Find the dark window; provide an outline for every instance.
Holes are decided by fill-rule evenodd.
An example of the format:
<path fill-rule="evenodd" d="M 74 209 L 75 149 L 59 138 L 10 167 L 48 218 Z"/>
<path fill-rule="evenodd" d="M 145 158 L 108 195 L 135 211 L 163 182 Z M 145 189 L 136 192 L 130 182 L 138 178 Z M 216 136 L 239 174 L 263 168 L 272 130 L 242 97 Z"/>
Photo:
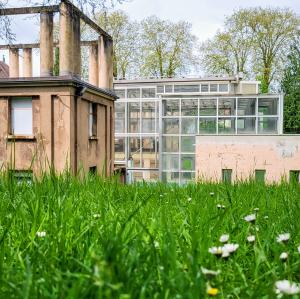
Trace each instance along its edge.
<path fill-rule="evenodd" d="M 208 92 L 208 84 L 201 84 L 201 92 Z"/>
<path fill-rule="evenodd" d="M 264 170 L 255 170 L 255 181 L 258 182 L 265 182 L 265 177 L 266 171 Z"/>
<path fill-rule="evenodd" d="M 163 85 L 159 85 L 158 87 L 157 85 L 157 93 L 164 93 L 164 86 Z"/>
<path fill-rule="evenodd" d="M 298 170 L 292 170 L 290 171 L 290 175 L 289 179 L 291 183 L 299 183 L 299 181 L 300 171 Z"/>
<path fill-rule="evenodd" d="M 89 103 L 89 137 L 93 137 L 97 136 L 97 104 L 95 103 Z"/>
<path fill-rule="evenodd" d="M 173 91 L 173 86 L 171 85 L 166 85 L 165 88 L 165 92 L 168 93 L 174 92 Z"/>
<path fill-rule="evenodd" d="M 97 173 L 97 167 L 95 166 L 91 166 L 93 167 L 89 167 L 89 173 L 92 175 L 96 175 Z"/>
<path fill-rule="evenodd" d="M 217 92 L 218 90 L 218 84 L 210 84 L 210 92 Z"/>
<path fill-rule="evenodd" d="M 31 184 L 33 179 L 33 175 L 32 170 L 12 170 L 9 172 L 11 176 L 15 179 L 16 179 L 17 183 L 20 184 L 24 183 L 27 184 Z"/>
<path fill-rule="evenodd" d="M 232 177 L 232 169 L 222 169 L 222 181 L 225 183 L 231 183 Z"/>

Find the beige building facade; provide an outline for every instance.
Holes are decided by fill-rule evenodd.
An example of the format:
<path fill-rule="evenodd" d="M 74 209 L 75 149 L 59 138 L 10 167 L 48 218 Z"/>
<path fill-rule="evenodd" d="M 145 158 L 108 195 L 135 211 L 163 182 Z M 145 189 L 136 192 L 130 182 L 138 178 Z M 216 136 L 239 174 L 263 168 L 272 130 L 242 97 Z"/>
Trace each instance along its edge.
<path fill-rule="evenodd" d="M 196 138 L 196 179 L 200 181 L 208 181 L 217 182 L 224 181 L 229 182 L 244 181 L 249 179 L 253 179 L 270 183 L 278 183 L 282 180 L 292 181 L 293 180 L 299 182 L 300 164 L 300 135 L 230 135 L 208 136 L 198 135 Z"/>

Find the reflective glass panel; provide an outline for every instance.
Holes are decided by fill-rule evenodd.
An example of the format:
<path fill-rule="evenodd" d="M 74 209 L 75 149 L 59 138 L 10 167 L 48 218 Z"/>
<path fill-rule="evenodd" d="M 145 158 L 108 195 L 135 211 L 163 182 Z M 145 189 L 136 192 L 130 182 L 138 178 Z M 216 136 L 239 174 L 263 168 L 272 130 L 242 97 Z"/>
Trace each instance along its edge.
<path fill-rule="evenodd" d="M 163 160 L 163 165 L 162 163 L 163 169 L 164 170 L 169 170 L 174 171 L 179 170 L 179 155 L 177 154 L 163 154 L 162 158 Z"/>
<path fill-rule="evenodd" d="M 237 121 L 237 133 L 240 134 L 255 134 L 255 118 L 238 118 Z"/>
<path fill-rule="evenodd" d="M 201 92 L 208 92 L 209 88 L 209 85 L 207 84 L 201 84 Z"/>
<path fill-rule="evenodd" d="M 273 117 L 274 118 L 267 117 L 263 118 L 261 117 L 259 118 L 258 119 L 258 132 L 263 134 L 264 133 L 271 134 L 269 133 L 277 134 L 278 132 L 278 127 L 277 129 L 278 123 L 278 119 Z"/>
<path fill-rule="evenodd" d="M 210 84 L 210 92 L 217 92 L 218 90 L 218 84 Z"/>
<path fill-rule="evenodd" d="M 139 133 L 140 131 L 140 104 L 139 102 L 136 102 L 132 103 L 128 103 L 128 129 L 129 133 Z"/>
<path fill-rule="evenodd" d="M 125 103 L 123 103 L 115 102 L 115 132 L 118 133 L 125 133 Z"/>
<path fill-rule="evenodd" d="M 215 99 L 200 99 L 200 115 L 203 116 L 213 116 L 217 114 L 217 100 Z"/>
<path fill-rule="evenodd" d="M 182 154 L 181 157 L 181 170 L 186 171 L 191 170 L 195 170 L 195 155 Z"/>
<path fill-rule="evenodd" d="M 182 136 L 181 139 L 181 152 L 190 153 L 194 153 L 195 151 L 195 136 Z"/>
<path fill-rule="evenodd" d="M 278 111 L 278 98 L 260 98 L 258 101 L 258 113 L 260 116 L 265 115 L 277 115 Z"/>
<path fill-rule="evenodd" d="M 155 116 L 156 118 L 155 102 L 143 102 L 142 105 L 142 133 L 154 133 L 155 131 Z"/>
<path fill-rule="evenodd" d="M 123 89 L 116 89 L 115 91 L 116 95 L 120 98 L 125 98 L 125 90 Z"/>
<path fill-rule="evenodd" d="M 140 90 L 139 88 L 136 88 L 132 89 L 127 89 L 127 98 L 140 98 Z"/>
<path fill-rule="evenodd" d="M 142 88 L 142 98 L 155 98 L 156 94 L 155 96 L 155 88 Z"/>
<path fill-rule="evenodd" d="M 196 99 L 186 99 L 181 101 L 181 115 L 184 116 L 197 116 L 198 114 L 198 100 Z"/>
<path fill-rule="evenodd" d="M 125 138 L 115 138 L 115 160 L 120 161 L 124 161 L 125 159 Z"/>
<path fill-rule="evenodd" d="M 179 150 L 179 137 L 177 136 L 165 136 L 162 138 L 163 142 L 163 149 L 162 147 L 163 152 L 178 152 Z"/>
<path fill-rule="evenodd" d="M 166 93 L 170 93 L 173 92 L 173 85 L 165 85 L 165 91 Z"/>
<path fill-rule="evenodd" d="M 199 92 L 199 85 L 174 85 L 174 92 Z"/>
<path fill-rule="evenodd" d="M 157 93 L 164 93 L 164 86 L 162 85 L 158 85 L 157 88 Z"/>
<path fill-rule="evenodd" d="M 179 119 L 175 119 L 169 118 L 171 119 L 163 119 L 163 133 L 166 134 L 179 134 Z"/>
<path fill-rule="evenodd" d="M 218 121 L 218 133 L 221 134 L 235 134 L 235 118 L 219 118 Z"/>
<path fill-rule="evenodd" d="M 162 181 L 164 182 L 175 183 L 179 183 L 179 172 L 163 172 L 162 175 Z"/>
<path fill-rule="evenodd" d="M 131 157 L 133 161 L 133 167 L 141 167 L 141 149 L 140 138 L 138 137 L 130 137 L 129 140 L 129 150 L 130 150 L 129 154 L 129 158 Z"/>
<path fill-rule="evenodd" d="M 199 134 L 216 134 L 216 119 L 214 118 L 210 118 L 204 119 L 203 118 L 199 120 Z"/>
<path fill-rule="evenodd" d="M 197 118 L 182 118 L 181 121 L 181 133 L 184 134 L 196 134 L 197 132 Z"/>
<path fill-rule="evenodd" d="M 142 167 L 147 168 L 155 168 L 158 166 L 157 161 L 157 156 L 155 142 L 156 144 L 156 138 L 154 137 L 143 137 L 142 140 Z"/>
<path fill-rule="evenodd" d="M 219 98 L 219 115 L 224 116 L 228 116 L 235 115 L 236 107 L 236 102 L 235 98 Z"/>
<path fill-rule="evenodd" d="M 219 84 L 219 92 L 228 92 L 228 84 Z"/>
<path fill-rule="evenodd" d="M 238 115 L 241 116 L 255 115 L 255 111 L 256 99 L 254 98 L 238 98 Z"/>
<path fill-rule="evenodd" d="M 163 104 L 163 116 L 179 116 L 179 100 L 164 100 L 162 104 Z"/>

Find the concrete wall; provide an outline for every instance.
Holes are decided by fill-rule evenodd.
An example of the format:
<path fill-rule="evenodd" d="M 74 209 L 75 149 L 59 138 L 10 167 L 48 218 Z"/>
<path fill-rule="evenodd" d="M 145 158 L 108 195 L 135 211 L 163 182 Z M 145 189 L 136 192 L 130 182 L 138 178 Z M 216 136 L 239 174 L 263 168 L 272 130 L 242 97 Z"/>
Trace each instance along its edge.
<path fill-rule="evenodd" d="M 220 181 L 222 177 L 222 169 L 232 169 L 232 180 L 244 180 L 254 175 L 255 170 L 266 170 L 265 178 L 266 182 L 278 182 L 284 177 L 289 180 L 289 170 L 300 170 L 300 135 L 267 135 L 245 136 L 241 135 L 229 136 L 206 136 L 202 135 L 196 137 L 196 174 L 198 179 L 213 181 Z"/>
<path fill-rule="evenodd" d="M 107 176 L 112 173 L 114 157 L 113 138 L 114 134 L 112 125 L 114 112 L 114 102 L 112 97 L 88 89 L 82 97 L 75 96 L 75 88 L 71 86 L 60 86 L 50 87 L 45 86 L 26 88 L 22 87 L 0 88 L 0 167 L 12 167 L 18 170 L 32 169 L 37 176 L 43 171 L 48 171 L 52 164 L 59 173 L 69 167 L 74 173 L 81 169 L 88 171 L 90 167 L 96 167 L 99 174 L 104 168 Z M 33 113 L 33 136 L 10 136 L 10 97 L 29 96 L 33 97 L 32 107 Z M 90 102 L 97 103 L 97 136 L 89 139 L 88 119 Z"/>

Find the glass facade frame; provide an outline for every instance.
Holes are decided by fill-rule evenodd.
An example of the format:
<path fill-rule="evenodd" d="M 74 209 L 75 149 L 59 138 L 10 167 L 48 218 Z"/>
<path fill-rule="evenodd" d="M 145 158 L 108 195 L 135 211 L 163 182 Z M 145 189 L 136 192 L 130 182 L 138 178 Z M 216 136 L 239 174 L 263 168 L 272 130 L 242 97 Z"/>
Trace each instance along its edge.
<path fill-rule="evenodd" d="M 127 98 L 127 87 L 121 87 L 117 88 L 123 91 L 118 93 L 126 96 L 115 103 L 125 103 L 125 113 L 124 130 L 119 130 L 115 135 L 116 139 L 120 138 L 124 145 L 118 147 L 125 149 L 124 157 L 128 172 L 140 179 L 150 177 L 184 184 L 195 177 L 195 149 L 196 135 L 229 134 L 282 134 L 282 114 L 283 100 L 281 95 L 235 95 L 229 94 L 230 87 L 228 83 L 228 92 L 224 94 L 215 93 L 210 95 L 201 93 L 201 86 L 207 82 L 199 83 L 199 93 L 184 93 L 180 95 L 166 92 L 166 87 L 174 92 L 174 83 L 163 82 L 153 86 L 144 85 L 128 87 L 128 89 L 140 88 L 140 98 Z M 155 161 L 150 165 L 143 162 L 143 138 L 154 138 L 154 151 Z M 139 122 L 139 130 L 130 133 L 129 126 L 130 103 L 139 104 L 139 114 L 137 118 Z M 129 162 L 133 154 L 130 150 L 130 141 L 133 137 L 139 139 L 138 149 L 134 154 L 136 158 L 134 162 Z M 142 88 L 156 88 L 156 98 L 142 98 Z M 143 117 L 143 105 L 155 107 L 155 111 L 150 111 L 149 115 Z M 144 131 L 143 126 L 144 121 L 151 122 Z M 209 105 L 211 101 L 215 101 L 213 105 Z M 143 175 L 148 171 L 150 175 Z M 157 85 L 159 89 L 163 94 L 158 92 Z M 206 102 L 206 105 L 199 105 Z M 189 83 L 183 85 L 191 85 Z"/>

